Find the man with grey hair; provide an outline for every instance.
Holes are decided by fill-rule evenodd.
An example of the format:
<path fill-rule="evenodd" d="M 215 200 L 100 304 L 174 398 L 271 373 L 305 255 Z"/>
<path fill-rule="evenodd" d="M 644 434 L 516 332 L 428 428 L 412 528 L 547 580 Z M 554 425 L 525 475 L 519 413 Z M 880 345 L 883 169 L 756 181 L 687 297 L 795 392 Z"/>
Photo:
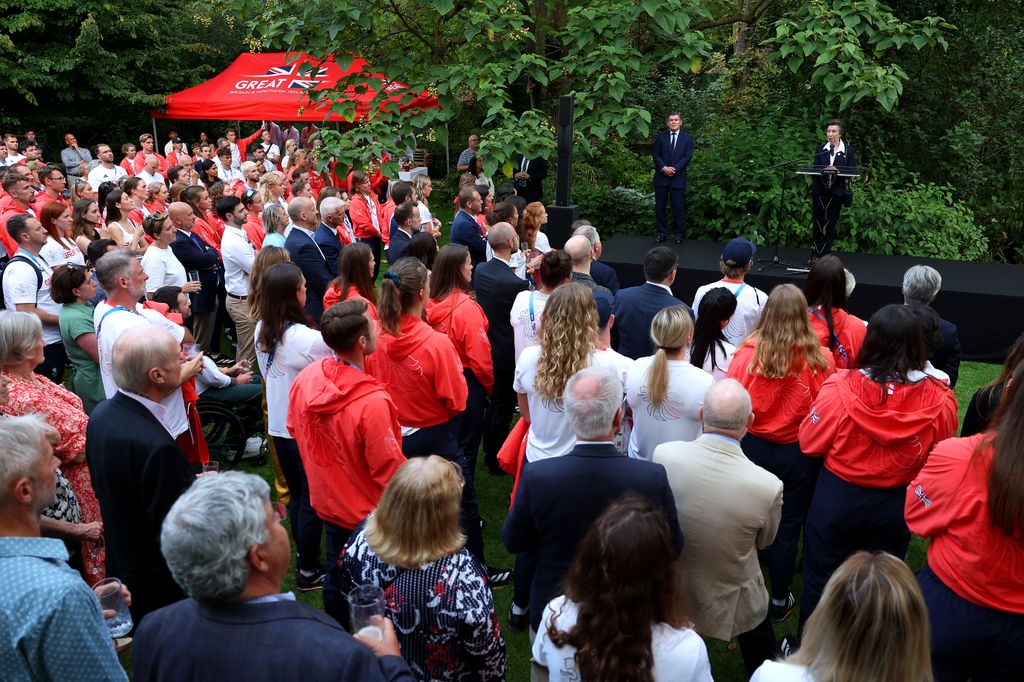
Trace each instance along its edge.
<path fill-rule="evenodd" d="M 192 468 L 175 442 L 174 434 L 167 423 L 167 399 L 175 397 L 181 402 L 180 384 L 198 371 L 195 358 L 184 365 L 179 361 L 180 347 L 174 336 L 150 324 L 145 323 L 122 332 L 112 350 L 113 362 L 112 375 L 118 387 L 117 392 L 94 409 L 87 428 L 86 455 L 104 524 L 108 573 L 131 585 L 134 595 L 132 614 L 136 624 L 147 613 L 184 597 L 173 579 L 160 553 L 159 532 L 164 516 L 177 498 L 195 479 Z"/>
<path fill-rule="evenodd" d="M 339 235 L 339 230 L 344 230 L 345 211 L 348 207 L 348 201 L 337 197 L 327 197 L 320 204 L 320 222 L 314 234 L 314 238 L 324 255 L 327 268 L 332 277 L 336 277 L 338 273 L 338 263 L 340 252 L 347 240 L 343 241 Z"/>
<path fill-rule="evenodd" d="M 590 274 L 596 283 L 609 289 L 614 297 L 620 287 L 616 271 L 609 266 L 599 261 L 603 251 L 602 243 L 597 229 L 587 220 L 578 220 L 572 224 L 572 236 L 585 236 L 592 245 L 591 266 Z"/>
<path fill-rule="evenodd" d="M 940 370 L 948 375 L 951 389 L 955 387 L 958 377 L 961 355 L 961 350 L 957 325 L 939 316 L 938 339 L 929 339 L 929 360 L 935 368 Z M 903 276 L 901 291 L 905 304 L 910 305 L 915 303 L 930 307 L 941 289 L 942 279 L 940 273 L 935 269 L 926 265 L 915 265 L 908 269 Z"/>
<path fill-rule="evenodd" d="M 611 291 L 606 287 L 599 285 L 591 275 L 593 245 L 588 238 L 582 235 L 576 235 L 567 240 L 564 246 L 564 250 L 570 257 L 572 261 L 572 268 L 571 281 L 582 284 L 596 293 L 602 292 L 612 297 Z"/>
<path fill-rule="evenodd" d="M 288 534 L 283 526 L 285 507 L 269 500 L 269 485 L 258 476 L 240 472 L 229 472 L 215 476 L 204 476 L 178 498 L 166 515 L 160 533 L 160 548 L 177 583 L 190 597 L 152 613 L 139 625 L 134 639 L 132 667 L 135 680 L 236 679 L 242 670 L 258 670 L 262 679 L 328 679 L 354 682 L 414 679 L 400 652 L 393 624 L 386 617 L 381 621 L 382 641 L 357 635 L 365 647 L 323 612 L 296 601 L 292 593 L 281 593 L 281 581 L 288 570 L 291 553 Z"/>
<path fill-rule="evenodd" d="M 286 239 L 285 247 L 291 259 L 300 269 L 306 281 L 306 299 L 305 310 L 318 326 L 324 310 L 323 299 L 328 285 L 333 278 L 328 267 L 326 255 L 315 239 L 315 232 L 319 225 L 319 214 L 313 201 L 305 197 L 295 197 L 289 203 L 288 210 L 289 218 L 293 226 Z"/>
<path fill-rule="evenodd" d="M 739 443 L 753 421 L 750 396 L 738 381 L 730 378 L 713 384 L 706 392 L 700 411 L 704 434 L 693 442 L 666 442 L 655 448 L 652 461 L 665 467 L 675 500 L 679 522 L 687 537 L 687 549 L 676 566 L 684 597 L 700 633 L 727 642 L 737 637 L 748 676 L 775 653 L 775 637 L 768 618 L 769 602 L 756 552 L 772 545 L 781 519 L 783 484 L 776 476 L 746 459 Z"/>
<path fill-rule="evenodd" d="M 676 504 L 663 467 L 657 464 L 620 455 L 613 441 L 623 418 L 623 391 L 621 381 L 614 371 L 599 366 L 582 369 L 568 380 L 563 397 L 564 410 L 576 433 L 576 446 L 566 455 L 529 463 L 524 469 L 515 500 L 502 530 L 502 539 L 510 552 L 536 553 L 536 567 L 530 591 L 530 616 L 531 636 L 538 631 L 544 606 L 556 596 L 584 535 L 609 504 L 628 492 L 641 494 L 666 513 L 676 550 L 682 551 L 683 535 L 676 516 Z"/>
<path fill-rule="evenodd" d="M 40 537 L 40 513 L 55 501 L 55 473 L 60 461 L 54 456 L 53 446 L 60 441 L 59 433 L 38 415 L 0 418 L 0 440 L 5 446 L 0 461 L 0 585 L 0 605 L 4 626 L 0 631 L 0 667 L 6 680 L 128 680 L 116 654 L 96 597 L 75 570 L 68 566 L 68 552 L 61 540 Z"/>

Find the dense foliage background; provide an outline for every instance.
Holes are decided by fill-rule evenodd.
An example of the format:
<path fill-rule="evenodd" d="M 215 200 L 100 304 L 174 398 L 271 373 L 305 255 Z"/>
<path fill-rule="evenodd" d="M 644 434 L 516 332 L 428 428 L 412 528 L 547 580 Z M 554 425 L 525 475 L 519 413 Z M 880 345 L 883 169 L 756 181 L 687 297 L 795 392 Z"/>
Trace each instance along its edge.
<path fill-rule="evenodd" d="M 126 141 L 151 128 L 147 110 L 165 94 L 204 81 L 244 50 L 300 49 L 315 54 L 362 54 L 382 73 L 436 94 L 444 108 L 411 118 L 386 107 L 360 124 L 324 135 L 328 153 L 355 165 L 363 164 L 399 135 L 412 134 L 435 155 L 434 175 L 445 175 L 445 142 L 450 144 L 452 166 L 470 131 L 482 132 L 486 165 L 496 178 L 511 170 L 507 162 L 517 150 L 554 159 L 553 118 L 558 94 L 572 93 L 577 104 L 573 200 L 607 232 L 649 232 L 652 213 L 650 139 L 669 110 L 679 109 L 698 146 L 690 170 L 689 218 L 693 236 L 715 238 L 744 234 L 762 242 L 804 245 L 810 218 L 806 178 L 787 177 L 785 211 L 779 220 L 783 172 L 769 167 L 785 161 L 807 162 L 825 121 L 838 114 L 865 170 L 853 208 L 845 213 L 840 249 L 1024 262 L 1024 159 L 1015 138 L 1024 125 L 1024 8 L 1020 0 L 900 0 L 885 4 L 871 0 L 438 0 L 220 0 L 167 4 L 144 0 L 124 6 L 93 0 L 29 0 L 16 5 L 0 0 L 0 127 L 17 131 L 32 125 L 56 147 L 61 133 L 72 128 L 82 144 Z M 191 140 L 201 129 L 217 135 L 221 122 L 173 122 Z"/>

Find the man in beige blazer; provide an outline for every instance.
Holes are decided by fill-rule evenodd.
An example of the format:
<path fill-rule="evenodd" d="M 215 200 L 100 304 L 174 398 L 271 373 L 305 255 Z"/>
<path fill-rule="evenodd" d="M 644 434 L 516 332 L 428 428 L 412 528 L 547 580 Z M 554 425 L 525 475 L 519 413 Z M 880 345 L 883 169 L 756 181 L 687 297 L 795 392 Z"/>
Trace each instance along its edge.
<path fill-rule="evenodd" d="M 747 460 L 739 444 L 753 420 L 750 397 L 739 382 L 729 379 L 714 383 L 707 391 L 700 411 L 704 434 L 692 442 L 675 441 L 661 444 L 654 450 L 653 461 L 665 467 L 676 504 L 679 522 L 687 541 L 676 567 L 687 606 L 700 634 L 725 641 L 737 636 L 748 676 L 775 654 L 775 637 L 767 616 L 769 600 L 756 552 L 772 544 L 781 518 L 783 484 L 776 476 Z"/>

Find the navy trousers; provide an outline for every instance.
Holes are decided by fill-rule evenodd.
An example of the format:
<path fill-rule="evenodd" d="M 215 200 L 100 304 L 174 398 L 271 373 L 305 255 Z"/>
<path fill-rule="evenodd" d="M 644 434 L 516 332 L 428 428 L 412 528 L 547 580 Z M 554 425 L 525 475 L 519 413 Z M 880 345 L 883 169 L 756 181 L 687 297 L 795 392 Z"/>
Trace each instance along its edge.
<path fill-rule="evenodd" d="M 287 509 L 297 549 L 297 568 L 306 571 L 314 571 L 321 567 L 320 552 L 323 523 L 310 504 L 308 483 L 296 441 L 289 438 L 273 436 L 275 446 L 279 462 L 290 491 L 290 497 Z"/>
<path fill-rule="evenodd" d="M 668 197 L 671 196 L 672 201 L 673 221 L 674 232 L 677 237 L 684 238 L 686 230 L 686 219 L 685 196 L 686 190 L 655 186 L 656 233 L 660 235 L 667 235 L 668 231 L 665 219 L 665 210 Z"/>
<path fill-rule="evenodd" d="M 452 431 L 457 443 L 463 454 L 471 477 L 470 480 L 474 480 L 478 455 L 482 438 L 484 421 L 484 415 L 488 405 L 488 398 L 484 387 L 469 368 L 463 369 L 468 388 L 468 394 L 465 411 L 451 420 Z"/>
<path fill-rule="evenodd" d="M 346 629 L 350 630 L 350 621 L 346 595 L 340 593 L 340 577 L 339 558 L 352 533 L 352 529 L 348 529 L 330 522 L 324 522 L 326 553 L 326 575 L 323 590 L 323 597 L 324 611 Z"/>
<path fill-rule="evenodd" d="M 774 542 L 763 554 L 768 565 L 772 599 L 787 599 L 795 570 L 799 541 L 815 485 L 818 463 L 802 453 L 797 442 L 786 444 L 774 443 L 754 435 L 749 434 L 742 439 L 742 448 L 749 460 L 778 477 L 784 484 L 781 520 Z"/>
<path fill-rule="evenodd" d="M 34 368 L 34 372 L 46 377 L 58 385 L 62 383 L 68 359 L 65 347 L 61 341 L 44 346 L 43 350 L 44 356 L 44 361 Z"/>
<path fill-rule="evenodd" d="M 1024 675 L 1024 614 L 1004 612 L 977 605 L 964 599 L 948 588 L 926 563 L 917 576 L 927 607 L 931 629 L 933 670 L 935 682 L 966 682 L 969 678 L 975 682 L 1009 682 L 1021 680 Z"/>
<path fill-rule="evenodd" d="M 421 428 L 412 434 L 402 438 L 402 451 L 407 458 L 433 455 L 437 455 L 456 463 L 461 468 L 465 482 L 462 500 L 462 527 L 467 539 L 466 547 L 481 563 L 485 565 L 483 535 L 480 523 L 480 513 L 473 483 L 465 458 L 453 435 L 450 421 L 430 427 Z"/>
<path fill-rule="evenodd" d="M 834 571 L 850 556 L 860 550 L 887 552 L 902 560 L 906 554 L 910 537 L 904 518 L 905 486 L 882 489 L 872 489 L 846 482 L 825 468 L 819 475 L 807 517 L 803 569 L 803 588 L 800 611 L 800 625 L 801 629 L 820 599 L 826 583 Z"/>

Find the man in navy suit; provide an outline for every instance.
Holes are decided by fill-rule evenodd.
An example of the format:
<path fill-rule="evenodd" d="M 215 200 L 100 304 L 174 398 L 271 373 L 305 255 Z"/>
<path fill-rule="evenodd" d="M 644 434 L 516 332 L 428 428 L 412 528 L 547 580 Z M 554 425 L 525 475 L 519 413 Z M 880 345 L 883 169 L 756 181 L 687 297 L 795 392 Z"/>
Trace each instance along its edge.
<path fill-rule="evenodd" d="M 845 204 L 852 202 L 852 189 L 847 187 L 846 179 L 835 177 L 830 188 L 822 176 L 813 176 L 811 187 L 813 223 L 813 244 L 811 256 L 812 261 L 830 252 L 836 236 L 836 226 L 841 208 Z M 842 126 L 841 121 L 832 119 L 826 125 L 827 142 L 815 150 L 813 165 L 822 168 L 851 171 L 855 165 L 854 148 L 841 140 Z"/>
<path fill-rule="evenodd" d="M 338 235 L 338 229 L 343 229 L 345 211 L 347 207 L 347 201 L 336 197 L 327 197 L 320 205 L 320 222 L 314 235 L 314 240 L 320 248 L 324 256 L 328 270 L 332 277 L 337 277 L 339 255 L 343 245 Z"/>
<path fill-rule="evenodd" d="M 655 139 L 652 152 L 654 171 L 653 182 L 655 193 L 657 242 L 663 242 L 667 239 L 668 231 L 665 222 L 665 212 L 667 197 L 671 195 L 672 203 L 675 241 L 680 244 L 685 236 L 686 219 L 685 196 L 687 186 L 686 169 L 691 159 L 693 151 L 692 137 L 681 129 L 681 115 L 677 112 L 671 112 L 667 118 L 667 130 L 658 135 Z"/>
<path fill-rule="evenodd" d="M 288 213 L 293 227 L 286 240 L 285 246 L 292 260 L 302 271 L 306 285 L 306 299 L 305 310 L 318 326 L 323 313 L 323 297 L 332 278 L 325 255 L 315 240 L 314 231 L 319 226 L 318 213 L 312 200 L 304 197 L 294 197 L 289 204 Z"/>
<path fill-rule="evenodd" d="M 543 180 L 547 177 L 548 171 L 547 162 L 542 158 L 527 159 L 523 154 L 516 153 L 515 158 L 515 171 L 513 176 L 514 184 L 517 194 L 523 197 L 527 203 L 543 201 Z"/>
<path fill-rule="evenodd" d="M 956 386 L 961 358 L 961 348 L 958 336 L 958 329 L 955 324 L 938 316 L 940 343 L 929 345 L 929 360 L 933 366 L 949 375 L 951 388 Z M 919 304 L 931 307 L 941 288 L 942 277 L 937 270 L 927 265 L 914 265 L 904 273 L 901 290 L 905 304 Z"/>
<path fill-rule="evenodd" d="M 560 592 L 562 582 L 576 554 L 578 544 L 592 524 L 608 505 L 623 495 L 632 492 L 648 498 L 653 505 L 664 510 L 677 552 L 683 548 L 683 533 L 679 525 L 675 501 L 664 466 L 620 455 L 614 443 L 615 435 L 621 426 L 623 392 L 621 382 L 613 370 L 601 367 L 589 367 L 575 374 L 567 383 L 563 398 L 565 414 L 577 436 L 576 446 L 568 455 L 528 463 L 524 469 L 515 500 L 502 528 L 502 539 L 510 552 L 536 552 L 536 567 L 530 593 L 530 624 L 533 631 L 539 631 L 543 607 Z"/>
<path fill-rule="evenodd" d="M 393 224 L 390 235 L 390 244 L 388 252 L 389 263 L 394 263 L 406 255 L 413 234 L 420 231 L 420 215 L 417 202 L 407 201 L 397 206 L 392 220 Z"/>
<path fill-rule="evenodd" d="M 160 531 L 160 548 L 179 586 L 191 597 L 148 615 L 139 625 L 133 642 L 132 663 L 135 680 L 229 680 L 247 676 L 242 671 L 258 671 L 258 679 L 328 679 L 353 682 L 415 679 L 401 655 L 393 624 L 386 616 L 379 622 L 383 640 L 350 636 L 332 618 L 280 591 L 280 583 L 289 565 L 290 547 L 281 505 L 270 502 L 268 484 L 256 475 L 239 472 L 201 478 L 170 508 Z"/>
<path fill-rule="evenodd" d="M 492 472 L 499 474 L 501 470 L 497 463 L 497 455 L 507 436 L 517 399 L 513 386 L 515 366 L 514 336 L 511 324 L 511 310 L 518 293 L 528 289 L 528 283 L 516 275 L 510 260 L 511 254 L 519 248 L 518 236 L 510 223 L 500 222 L 491 227 L 487 238 L 494 254 L 491 260 L 481 264 L 477 270 L 475 291 L 477 300 L 488 320 L 487 334 L 490 341 L 494 373 L 494 383 L 490 404 L 484 416 L 483 444 L 485 452 L 485 463 Z M 469 453 L 466 461 L 475 462 L 475 453 Z"/>
<path fill-rule="evenodd" d="M 189 274 L 189 280 L 196 272 L 201 285 L 200 291 L 190 294 L 190 300 L 192 311 L 192 331 L 197 343 L 206 351 L 216 350 L 213 346 L 213 333 L 217 312 L 217 291 L 223 279 L 223 271 L 217 251 L 212 245 L 208 244 L 197 234 L 192 231 L 196 218 L 192 208 L 183 202 L 174 202 L 168 208 L 168 216 L 176 230 L 176 239 L 169 245 L 174 255 Z"/>
<path fill-rule="evenodd" d="M 667 307 L 678 305 L 684 306 L 692 317 L 692 310 L 672 294 L 671 287 L 675 279 L 678 256 L 672 248 L 661 246 L 648 250 L 644 261 L 645 285 L 620 289 L 616 297 L 614 310 L 617 341 L 616 351 L 633 359 L 652 355 L 654 350 L 650 335 L 651 323 L 658 312 Z"/>
<path fill-rule="evenodd" d="M 473 268 L 473 277 L 474 289 L 477 266 L 486 260 L 486 241 L 481 232 L 475 217 L 480 211 L 482 207 L 482 200 L 479 192 L 472 186 L 468 186 L 460 190 L 458 197 L 459 209 L 452 223 L 450 238 L 450 242 L 464 245 L 469 249 Z"/>

